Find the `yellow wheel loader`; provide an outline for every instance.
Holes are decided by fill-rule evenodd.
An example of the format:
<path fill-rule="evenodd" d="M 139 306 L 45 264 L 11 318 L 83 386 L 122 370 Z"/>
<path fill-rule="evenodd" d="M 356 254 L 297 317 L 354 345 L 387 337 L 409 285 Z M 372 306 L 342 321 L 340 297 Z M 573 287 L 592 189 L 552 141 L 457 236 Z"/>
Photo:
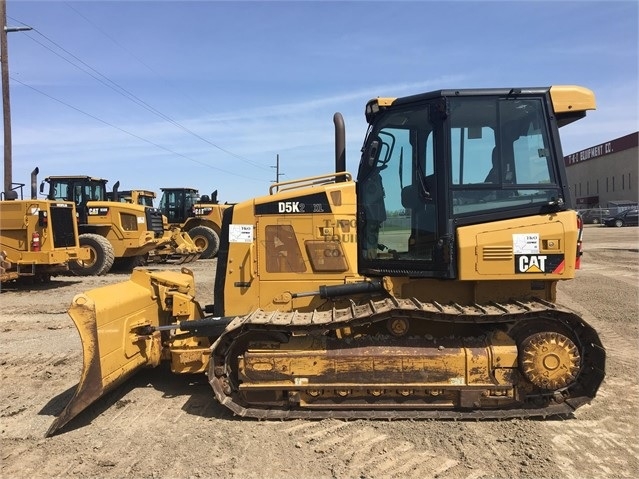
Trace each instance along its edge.
<path fill-rule="evenodd" d="M 226 204 L 219 204 L 217 200 L 217 189 L 213 192 L 211 196 L 205 195 L 200 196 L 198 190 L 191 188 L 161 188 L 162 192 L 159 207 L 163 214 L 167 217 L 169 224 L 176 226 L 188 234 L 193 241 L 202 251 L 200 258 L 205 259 L 215 258 L 219 249 L 223 211 L 232 205 Z"/>
<path fill-rule="evenodd" d="M 16 189 L 4 193 L 0 205 L 0 282 L 5 283 L 16 280 L 48 281 L 51 277 L 68 271 L 70 262 L 80 261 L 89 259 L 89 250 L 80 246 L 75 206 L 74 202 L 54 201 L 37 199 L 37 181 L 38 167 L 31 173 L 31 199 L 23 199 L 22 190 L 23 184 L 19 184 L 20 193 L 19 197 Z"/>
<path fill-rule="evenodd" d="M 167 216 L 162 216 L 164 234 L 158 242 L 158 247 L 154 250 L 150 251 L 145 259 L 145 262 L 158 262 L 162 263 L 170 261 L 176 264 L 190 263 L 198 259 L 202 253 L 202 249 L 197 246 L 188 234 L 182 231 L 180 227 L 168 224 Z M 113 192 L 107 192 L 107 198 L 111 201 L 119 201 L 125 203 L 131 203 L 145 206 L 149 208 L 154 208 L 154 202 L 156 195 L 153 191 L 145 190 L 126 190 L 120 191 L 114 186 Z M 119 181 L 115 184 L 119 186 Z"/>
<path fill-rule="evenodd" d="M 136 266 L 144 265 L 147 254 L 156 249 L 164 233 L 162 216 L 159 210 L 135 204 L 108 201 L 106 187 L 108 180 L 87 176 L 48 176 L 40 186 L 40 192 L 44 194 L 45 182 L 49 185 L 47 196 L 48 200 L 65 200 L 75 202 L 78 213 L 78 226 L 80 234 L 80 244 L 90 249 L 90 258 L 85 261 L 75 261 L 70 263 L 71 270 L 77 275 L 102 275 L 108 273 L 115 264 L 124 269 L 131 269 Z"/>
<path fill-rule="evenodd" d="M 356 180 L 345 169 L 345 137 L 342 116 L 336 113 L 336 167 L 333 173 L 274 184 L 267 195 L 241 202 L 225 209 L 212 305 L 197 302 L 193 275 L 184 267 L 180 273 L 136 270 L 128 281 L 89 291 L 74 298 L 69 312 L 82 338 L 84 366 L 77 392 L 49 430 L 52 434 L 98 398 L 139 370 L 168 360 L 174 373 L 206 373 L 218 402 L 238 415 L 257 418 L 354 418 L 477 419 L 565 415 L 592 401 L 605 376 L 605 351 L 595 330 L 575 313 L 556 304 L 556 282 L 575 278 L 581 255 L 582 223 L 570 203 L 558 128 L 581 118 L 596 106 L 593 92 L 577 85 L 534 88 L 442 90 L 400 98 L 377 98 L 367 103 L 365 113 L 368 126 Z"/>

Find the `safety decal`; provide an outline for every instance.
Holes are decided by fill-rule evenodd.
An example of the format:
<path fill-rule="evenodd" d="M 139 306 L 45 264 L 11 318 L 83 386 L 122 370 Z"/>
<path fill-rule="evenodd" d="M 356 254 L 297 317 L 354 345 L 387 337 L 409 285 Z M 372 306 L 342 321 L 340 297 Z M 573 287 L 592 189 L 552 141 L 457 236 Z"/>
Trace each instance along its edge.
<path fill-rule="evenodd" d="M 548 273 L 559 274 L 563 272 L 564 266 L 564 254 L 521 254 L 519 255 L 515 255 L 515 273 L 519 274 L 522 273 L 526 274 L 533 273 Z"/>

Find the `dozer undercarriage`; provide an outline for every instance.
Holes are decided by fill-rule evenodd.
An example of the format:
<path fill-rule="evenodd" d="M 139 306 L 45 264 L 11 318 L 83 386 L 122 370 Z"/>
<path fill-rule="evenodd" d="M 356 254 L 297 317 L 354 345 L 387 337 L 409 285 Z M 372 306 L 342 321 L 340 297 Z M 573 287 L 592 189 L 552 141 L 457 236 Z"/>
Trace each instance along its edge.
<path fill-rule="evenodd" d="M 432 418 L 449 419 L 547 416 L 568 413 L 593 399 L 603 377 L 604 351 L 594 331 L 573 313 L 543 301 L 535 300 L 483 305 L 444 305 L 391 297 L 341 310 L 305 313 L 257 312 L 233 320 L 213 346 L 209 378 L 218 401 L 240 416 L 263 418 Z"/>

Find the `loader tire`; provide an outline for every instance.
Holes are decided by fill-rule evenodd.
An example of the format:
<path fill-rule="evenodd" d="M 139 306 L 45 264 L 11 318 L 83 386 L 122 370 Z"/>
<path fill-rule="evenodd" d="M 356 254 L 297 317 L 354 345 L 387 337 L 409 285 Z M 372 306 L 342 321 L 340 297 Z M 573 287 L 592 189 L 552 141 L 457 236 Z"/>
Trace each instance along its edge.
<path fill-rule="evenodd" d="M 220 238 L 214 230 L 206 226 L 196 226 L 187 232 L 197 247 L 199 247 L 202 251 L 199 259 L 208 259 L 213 258 L 218 254 Z"/>
<path fill-rule="evenodd" d="M 79 236 L 79 242 L 81 247 L 88 247 L 90 251 L 90 259 L 85 261 L 80 261 L 74 260 L 69 263 L 69 268 L 74 274 L 82 276 L 94 276 L 103 275 L 110 271 L 114 263 L 115 257 L 113 248 L 109 241 L 100 235 L 87 233 Z"/>

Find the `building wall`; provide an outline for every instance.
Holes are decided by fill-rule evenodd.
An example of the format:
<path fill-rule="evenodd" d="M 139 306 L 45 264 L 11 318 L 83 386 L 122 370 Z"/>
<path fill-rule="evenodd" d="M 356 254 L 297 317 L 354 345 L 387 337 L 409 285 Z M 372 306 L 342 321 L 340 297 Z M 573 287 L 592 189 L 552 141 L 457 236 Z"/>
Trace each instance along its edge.
<path fill-rule="evenodd" d="M 608 207 L 610 202 L 639 202 L 639 131 L 631 134 L 597 145 L 582 150 L 564 157 L 568 182 L 571 193 L 573 207 L 580 208 Z"/>

